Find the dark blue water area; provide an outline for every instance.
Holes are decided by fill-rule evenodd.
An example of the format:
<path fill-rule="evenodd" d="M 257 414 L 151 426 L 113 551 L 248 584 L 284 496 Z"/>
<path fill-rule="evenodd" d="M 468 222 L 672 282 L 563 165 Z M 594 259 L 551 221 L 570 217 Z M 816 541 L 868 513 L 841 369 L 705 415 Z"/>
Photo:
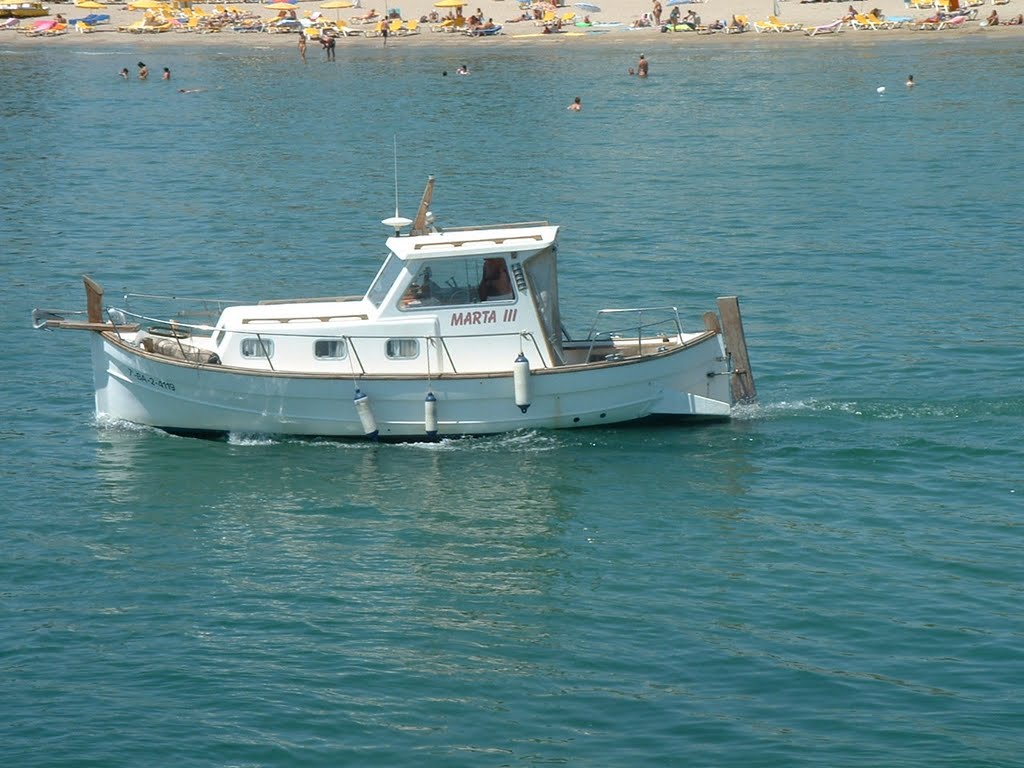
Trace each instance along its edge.
<path fill-rule="evenodd" d="M 291 46 L 120 45 L 0 50 L 0 136 L 10 150 L 1 157 L 0 321 L 6 336 L 1 426 L 0 743 L 12 766 L 341 765 L 1019 766 L 1024 668 L 1020 545 L 1024 415 L 1019 210 L 1022 84 L 1015 43 L 961 35 L 936 40 L 690 46 L 643 37 L 653 74 L 646 83 L 626 75 L 642 44 L 340 48 L 338 65 L 300 63 Z M 760 400 L 727 424 L 531 433 L 414 446 L 300 441 L 245 434 L 207 443 L 94 418 L 87 336 L 30 329 L 32 307 L 84 308 L 80 274 L 92 274 L 114 298 L 125 291 L 248 299 L 362 292 L 384 255 L 380 220 L 395 211 L 395 144 L 402 212 L 412 211 L 429 172 L 439 177 L 434 209 L 442 226 L 545 218 L 561 225 L 562 316 L 580 334 L 601 306 L 673 305 L 695 327 L 718 295 L 740 295 Z M 173 82 L 121 82 L 116 71 L 139 60 L 174 71 Z M 465 59 L 473 75 L 446 78 Z M 579 94 L 583 112 L 564 109 Z"/>

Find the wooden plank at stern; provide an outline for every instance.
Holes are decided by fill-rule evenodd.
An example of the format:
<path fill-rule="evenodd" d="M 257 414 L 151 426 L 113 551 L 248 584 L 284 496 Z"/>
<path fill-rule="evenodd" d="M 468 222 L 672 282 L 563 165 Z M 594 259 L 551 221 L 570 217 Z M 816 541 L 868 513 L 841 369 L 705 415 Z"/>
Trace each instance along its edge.
<path fill-rule="evenodd" d="M 103 313 L 103 301 L 104 293 L 103 289 L 96 281 L 83 274 L 83 279 L 87 296 L 87 316 L 89 323 L 98 324 L 104 322 Z"/>
<path fill-rule="evenodd" d="M 733 396 L 737 403 L 754 402 L 757 398 L 753 374 L 751 369 L 739 305 L 739 299 L 735 296 L 719 297 L 717 301 L 725 336 L 726 346 L 732 360 L 733 375 L 731 379 Z"/>

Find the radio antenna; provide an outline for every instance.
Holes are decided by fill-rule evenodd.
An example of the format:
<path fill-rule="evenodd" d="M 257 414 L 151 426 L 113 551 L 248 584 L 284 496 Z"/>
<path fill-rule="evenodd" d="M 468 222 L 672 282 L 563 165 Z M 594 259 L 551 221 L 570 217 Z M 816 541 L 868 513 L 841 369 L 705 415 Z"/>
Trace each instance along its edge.
<path fill-rule="evenodd" d="M 395 209 L 395 213 L 393 217 L 382 220 L 382 224 L 389 228 L 393 228 L 396 237 L 400 235 L 402 229 L 412 224 L 412 220 L 400 216 L 399 209 L 398 175 L 397 152 L 397 136 L 395 135 L 393 139 L 394 173 Z"/>
<path fill-rule="evenodd" d="M 394 179 L 395 205 L 395 218 L 399 217 L 399 198 L 398 175 L 397 152 L 397 135 L 393 135 L 393 157 Z"/>

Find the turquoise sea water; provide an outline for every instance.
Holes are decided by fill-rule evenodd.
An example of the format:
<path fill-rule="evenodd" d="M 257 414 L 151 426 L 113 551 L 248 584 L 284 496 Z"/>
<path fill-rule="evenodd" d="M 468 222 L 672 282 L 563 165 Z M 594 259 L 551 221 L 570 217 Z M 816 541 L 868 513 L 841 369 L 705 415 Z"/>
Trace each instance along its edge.
<path fill-rule="evenodd" d="M 335 66 L 282 49 L 97 46 L 0 50 L 1 221 L 0 321 L 5 331 L 0 428 L 0 740 L 5 764 L 24 766 L 635 766 L 1023 766 L 1024 572 L 1021 563 L 1024 328 L 1019 299 L 1024 84 L 1019 43 L 961 36 L 897 42 L 689 46 L 650 35 L 603 44 L 340 49 Z M 580 333 L 602 305 L 675 304 L 696 323 L 718 294 L 740 294 L 761 402 L 724 426 L 541 433 L 406 447 L 268 440 L 252 435 L 217 444 L 94 422 L 85 336 L 30 330 L 32 307 L 85 307 L 79 275 L 89 273 L 115 295 L 126 290 L 250 299 L 362 291 L 382 258 L 382 218 L 394 212 L 392 138 L 398 139 L 402 211 L 412 211 L 428 172 L 439 177 L 434 207 L 443 225 L 547 218 L 562 225 L 563 316 Z M 138 61 L 174 71 L 173 82 L 120 82 L 115 72 Z M 641 51 L 653 62 L 648 82 L 625 75 Z M 583 113 L 564 109 L 579 94 Z"/>

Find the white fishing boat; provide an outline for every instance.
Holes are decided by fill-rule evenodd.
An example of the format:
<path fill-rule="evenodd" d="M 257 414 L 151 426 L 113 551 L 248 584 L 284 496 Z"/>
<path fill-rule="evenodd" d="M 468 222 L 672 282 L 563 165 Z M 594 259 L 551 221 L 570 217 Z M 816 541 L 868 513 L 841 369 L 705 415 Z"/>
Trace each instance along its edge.
<path fill-rule="evenodd" d="M 228 305 L 220 301 L 127 294 L 120 306 L 105 306 L 102 287 L 86 276 L 87 311 L 34 310 L 35 327 L 90 331 L 96 414 L 187 435 L 217 437 L 235 433 L 408 440 L 526 430 L 587 427 L 650 420 L 729 419 L 736 403 L 756 398 L 736 297 L 719 298 L 719 314 L 706 312 L 701 327 L 687 332 L 673 306 L 601 310 L 580 339 L 568 335 L 560 318 L 557 263 L 558 227 L 542 222 L 438 230 L 433 226 L 431 177 L 414 221 L 396 216 L 382 222 L 395 231 L 387 240 L 388 255 L 365 295 Z"/>

